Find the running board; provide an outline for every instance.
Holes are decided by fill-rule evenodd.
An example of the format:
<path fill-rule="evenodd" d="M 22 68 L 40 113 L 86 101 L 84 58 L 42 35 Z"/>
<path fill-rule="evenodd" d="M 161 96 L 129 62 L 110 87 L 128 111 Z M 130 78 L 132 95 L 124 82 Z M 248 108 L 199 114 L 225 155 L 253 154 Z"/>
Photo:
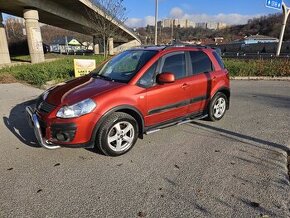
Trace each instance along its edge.
<path fill-rule="evenodd" d="M 177 126 L 184 124 L 189 123 L 195 120 L 198 120 L 206 118 L 209 115 L 204 115 L 197 117 L 193 119 L 186 119 L 181 121 L 175 122 L 170 123 L 165 125 L 159 126 L 161 127 L 154 128 L 145 132 L 146 135 L 148 135 L 159 131 L 163 129 L 164 128 L 172 126 L 179 125 Z"/>

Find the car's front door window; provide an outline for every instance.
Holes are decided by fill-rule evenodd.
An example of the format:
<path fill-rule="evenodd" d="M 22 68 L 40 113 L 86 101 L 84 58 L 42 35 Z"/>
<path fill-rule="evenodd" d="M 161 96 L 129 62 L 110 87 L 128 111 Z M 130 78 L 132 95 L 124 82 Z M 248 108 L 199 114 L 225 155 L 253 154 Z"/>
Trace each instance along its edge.
<path fill-rule="evenodd" d="M 151 86 L 155 83 L 155 75 L 156 69 L 158 65 L 158 61 L 152 65 L 143 75 L 138 82 L 138 86 L 145 88 L 147 88 Z"/>
<path fill-rule="evenodd" d="M 167 72 L 172 73 L 175 75 L 175 80 L 180 79 L 186 77 L 186 64 L 185 53 L 183 52 L 179 53 L 174 53 L 164 58 L 161 70 L 161 73 Z"/>

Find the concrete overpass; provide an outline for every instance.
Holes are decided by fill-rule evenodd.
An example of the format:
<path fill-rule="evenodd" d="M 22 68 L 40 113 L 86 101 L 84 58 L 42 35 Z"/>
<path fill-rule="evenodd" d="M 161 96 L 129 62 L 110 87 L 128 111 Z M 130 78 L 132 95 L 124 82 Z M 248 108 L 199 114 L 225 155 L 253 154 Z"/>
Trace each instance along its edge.
<path fill-rule="evenodd" d="M 65 29 L 85 34 L 94 36 L 95 32 L 95 27 L 88 14 L 88 11 L 95 13 L 98 16 L 104 16 L 104 11 L 99 7 L 93 4 L 88 0 L 12 0 L 0 0 L 0 64 L 10 63 L 7 41 L 4 27 L 2 23 L 3 21 L 1 13 L 2 12 L 20 17 L 24 17 L 26 29 L 28 45 L 32 63 L 36 63 L 44 61 L 44 55 L 42 45 L 42 41 L 39 22 L 51 25 Z M 111 21 L 117 28 L 117 36 L 114 40 L 120 43 L 125 43 L 124 47 L 129 46 L 140 45 L 140 40 L 130 29 L 123 25 L 121 25 L 116 21 Z M 113 46 L 113 39 L 109 39 L 109 51 L 112 55 L 114 51 Z"/>

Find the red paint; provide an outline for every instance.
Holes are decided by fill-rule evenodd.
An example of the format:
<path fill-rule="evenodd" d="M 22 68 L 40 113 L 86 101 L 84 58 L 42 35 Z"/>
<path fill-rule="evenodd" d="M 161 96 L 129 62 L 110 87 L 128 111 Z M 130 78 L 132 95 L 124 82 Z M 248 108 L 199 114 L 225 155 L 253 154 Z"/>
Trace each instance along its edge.
<path fill-rule="evenodd" d="M 209 48 L 179 47 L 173 47 L 168 49 L 155 48 L 159 52 L 140 69 L 128 84 L 109 81 L 98 78 L 93 78 L 89 75 L 79 78 L 70 81 L 53 89 L 49 94 L 46 100 L 49 104 L 58 106 L 48 115 L 38 112 L 39 118 L 46 123 L 46 138 L 52 141 L 50 127 L 54 123 L 75 123 L 77 127 L 76 135 L 70 144 L 80 144 L 90 142 L 94 129 L 101 117 L 113 108 L 126 105 L 133 107 L 140 112 L 143 118 L 145 127 L 153 125 L 189 114 L 204 110 L 211 97 L 222 87 L 229 89 L 229 79 L 227 70 L 221 69 L 217 61 L 212 54 L 213 50 Z M 138 86 L 137 83 L 144 73 L 157 61 L 165 55 L 172 52 L 181 51 L 204 51 L 212 61 L 215 71 L 186 77 L 182 79 L 176 80 L 171 72 L 165 72 L 157 77 L 160 83 L 146 89 Z M 94 99 L 97 105 L 93 112 L 78 118 L 68 119 L 61 119 L 56 117 L 57 112 L 63 105 L 72 105 L 87 98 Z M 151 114 L 148 113 L 153 110 L 175 104 L 179 102 L 184 102 L 190 99 L 197 99 L 203 96 L 207 96 L 210 98 L 194 102 L 185 105 Z M 67 143 L 58 143 L 62 145 Z"/>

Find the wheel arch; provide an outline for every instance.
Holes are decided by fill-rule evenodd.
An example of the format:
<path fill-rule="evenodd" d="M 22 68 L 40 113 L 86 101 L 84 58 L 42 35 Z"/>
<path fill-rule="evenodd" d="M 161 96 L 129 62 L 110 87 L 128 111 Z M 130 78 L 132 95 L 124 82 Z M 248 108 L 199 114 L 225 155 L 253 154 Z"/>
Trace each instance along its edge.
<path fill-rule="evenodd" d="M 220 92 L 221 93 L 225 94 L 227 98 L 228 102 L 227 100 L 227 107 L 226 109 L 228 110 L 230 105 L 230 101 L 231 93 L 229 88 L 227 87 L 222 87 L 220 88 L 216 91 L 214 93 L 211 97 L 211 99 L 218 93 Z"/>
<path fill-rule="evenodd" d="M 96 140 L 96 136 L 99 129 L 102 124 L 112 113 L 117 112 L 121 112 L 126 113 L 130 115 L 137 121 L 139 130 L 139 138 L 143 138 L 144 124 L 144 120 L 142 114 L 138 109 L 133 106 L 129 105 L 119 105 L 121 106 L 117 106 L 109 110 L 103 114 L 95 126 L 93 132 L 91 141 L 95 141 Z"/>

